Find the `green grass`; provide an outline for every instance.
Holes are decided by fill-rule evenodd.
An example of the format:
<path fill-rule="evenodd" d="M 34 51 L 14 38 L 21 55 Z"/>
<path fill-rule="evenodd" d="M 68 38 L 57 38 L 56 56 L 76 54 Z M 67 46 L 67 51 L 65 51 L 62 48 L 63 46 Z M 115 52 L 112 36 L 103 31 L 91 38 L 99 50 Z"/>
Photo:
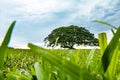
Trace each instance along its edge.
<path fill-rule="evenodd" d="M 32 66 L 33 66 L 35 62 L 39 62 L 40 60 L 40 54 L 36 53 L 37 52 L 32 51 L 29 49 L 20 49 L 8 48 L 6 52 L 6 56 L 4 64 L 4 67 L 5 69 L 10 68 L 12 70 L 15 66 L 20 69 L 20 68 L 29 69 L 31 65 Z M 66 57 L 70 57 L 70 54 L 72 57 L 73 54 L 78 52 L 78 50 L 63 50 L 57 49 L 59 50 L 55 49 L 53 50 L 51 49 L 48 51 L 50 51 L 54 54 L 58 56 L 60 56 L 66 59 Z M 87 57 L 90 51 L 90 49 L 81 49 L 79 53 L 82 53 L 76 56 L 79 56 L 79 60 L 81 60 L 86 57 Z M 96 50 L 94 58 L 98 58 L 98 55 L 100 55 L 99 50 Z M 45 49 L 47 50 L 49 49 Z M 71 61 L 72 63 L 72 60 Z"/>
<path fill-rule="evenodd" d="M 39 55 L 36 53 L 30 50 L 24 49 L 7 49 L 6 54 L 6 56 L 4 64 L 4 68 L 8 68 L 12 70 L 13 69 L 16 67 L 16 68 L 21 69 L 21 68 L 26 69 L 30 69 L 30 67 L 34 65 L 34 63 L 39 61 Z"/>
<path fill-rule="evenodd" d="M 51 70 L 51 65 L 53 64 L 50 64 L 50 63 L 43 60 L 42 61 L 41 55 L 33 51 L 26 49 L 27 50 L 21 49 L 13 49 L 9 48 L 11 49 L 7 49 L 6 53 L 7 55 L 6 54 L 6 59 L 4 63 L 4 70 L 15 71 L 13 70 L 18 70 L 19 73 L 21 69 L 23 69 L 29 72 L 31 75 L 32 76 L 37 75 L 35 76 L 37 76 L 38 73 L 36 74 L 36 67 L 35 67 L 35 71 L 34 69 L 34 66 L 36 66 L 37 66 L 37 65 L 33 65 L 37 62 L 41 63 L 39 64 L 42 65 L 42 69 L 44 66 L 44 69 Z M 92 50 L 82 50 L 84 49 L 78 50 L 53 50 L 54 49 L 48 50 L 48 49 L 44 51 L 49 51 L 56 56 L 58 56 L 58 58 L 61 58 L 67 60 L 65 61 L 69 61 L 72 63 L 67 63 L 70 64 L 74 64 L 74 63 L 82 67 L 82 65 L 85 66 L 87 57 L 90 54 L 88 53 Z M 95 50 L 95 55 L 92 57 L 95 57 L 91 59 L 94 61 L 90 62 L 92 64 L 88 67 L 91 69 L 95 68 L 97 66 L 94 66 L 98 64 L 97 63 L 100 59 L 99 60 L 100 52 L 99 50 Z M 50 72 L 52 71 L 49 71 L 45 73 L 43 73 L 49 75 L 48 73 L 52 74 L 50 75 L 54 74 Z M 64 70 L 61 74 L 63 73 L 65 74 L 66 78 L 65 79 L 67 78 L 67 73 L 64 73 Z M 57 65 L 62 64 L 61 62 L 60 64 L 59 60 Z M 44 65 L 48 64 L 49 66 L 49 67 Z M 78 57 L 78 60 L 76 60 L 76 57 Z M 71 68 L 74 67 L 76 66 L 71 66 Z M 57 71 L 59 70 L 56 70 L 56 67 L 55 70 Z M 74 68 L 73 71 L 75 71 Z M 64 66 L 67 66 L 67 64 L 66 65 Z M 60 67 L 62 68 L 61 65 Z M 79 73 L 74 73 L 77 74 Z M 70 74 L 73 75 L 75 74 Z M 45 72 L 47 70 L 44 71 Z M 69 70 L 68 72 L 70 72 Z M 25 75 L 24 73 L 23 75 Z M 78 79 L 77 77 L 76 79 Z M 74 54 L 75 53 L 77 54 Z M 89 59 L 88 60 L 89 62 Z"/>

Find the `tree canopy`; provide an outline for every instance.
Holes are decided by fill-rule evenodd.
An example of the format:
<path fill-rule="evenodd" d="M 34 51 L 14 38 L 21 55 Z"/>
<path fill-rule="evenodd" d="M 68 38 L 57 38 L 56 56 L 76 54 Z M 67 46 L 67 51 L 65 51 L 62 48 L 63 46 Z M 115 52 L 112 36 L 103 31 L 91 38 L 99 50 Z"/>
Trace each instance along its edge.
<path fill-rule="evenodd" d="M 56 46 L 59 45 L 63 48 L 66 48 L 73 49 L 73 47 L 75 44 L 80 45 L 82 44 L 87 45 L 92 45 L 90 46 L 95 45 L 95 46 L 98 45 L 98 39 L 94 37 L 94 34 L 89 32 L 88 30 L 83 27 L 76 26 L 72 25 L 69 26 L 66 26 L 65 28 L 65 26 L 54 29 L 44 40 L 47 44 L 47 46 L 51 46 L 52 47 L 56 45 Z"/>

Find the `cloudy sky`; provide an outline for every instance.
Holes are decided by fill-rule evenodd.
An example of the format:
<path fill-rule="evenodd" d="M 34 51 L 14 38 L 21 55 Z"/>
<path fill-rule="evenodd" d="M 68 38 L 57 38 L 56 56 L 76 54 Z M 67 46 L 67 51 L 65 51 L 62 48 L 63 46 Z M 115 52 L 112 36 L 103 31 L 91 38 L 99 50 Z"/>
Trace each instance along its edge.
<path fill-rule="evenodd" d="M 42 46 L 44 38 L 54 29 L 61 26 L 77 25 L 78 26 L 84 27 L 90 31 L 90 32 L 94 33 L 97 38 L 98 33 L 103 32 L 107 32 L 109 36 L 109 40 L 111 36 L 110 29 L 109 27 L 96 23 L 93 22 L 93 20 L 99 20 L 106 21 L 116 26 L 120 26 L 120 0 L 76 0 L 0 0 L 0 43 L 1 43 L 6 32 L 8 28 L 10 23 L 14 20 L 17 20 L 16 25 L 13 32 L 11 41 L 10 42 L 9 46 L 19 48 L 25 48 L 27 47 L 27 43 L 31 42 Z"/>

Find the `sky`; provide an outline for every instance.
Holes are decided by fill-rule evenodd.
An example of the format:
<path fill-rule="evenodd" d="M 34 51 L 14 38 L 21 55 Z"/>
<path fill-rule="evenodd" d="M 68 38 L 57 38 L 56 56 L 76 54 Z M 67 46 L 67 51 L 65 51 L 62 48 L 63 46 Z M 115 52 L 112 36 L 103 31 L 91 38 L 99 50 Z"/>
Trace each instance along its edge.
<path fill-rule="evenodd" d="M 27 48 L 27 44 L 29 43 L 33 43 L 35 44 L 43 47 L 44 43 L 43 41 L 46 36 L 54 29 L 63 26 L 76 25 L 82 27 L 84 27 L 90 31 L 90 32 L 95 34 L 95 36 L 96 38 L 98 34 L 102 32 L 106 32 L 108 36 L 108 41 L 110 41 L 112 34 L 110 30 L 110 27 L 100 24 L 93 22 L 95 20 L 99 20 L 106 21 L 116 26 L 120 26 L 120 0 L 76 0 L 0 0 L 0 43 L 1 43 L 10 24 L 13 20 L 16 20 L 16 24 L 12 34 L 11 40 L 9 44 L 10 47 L 19 48 Z"/>

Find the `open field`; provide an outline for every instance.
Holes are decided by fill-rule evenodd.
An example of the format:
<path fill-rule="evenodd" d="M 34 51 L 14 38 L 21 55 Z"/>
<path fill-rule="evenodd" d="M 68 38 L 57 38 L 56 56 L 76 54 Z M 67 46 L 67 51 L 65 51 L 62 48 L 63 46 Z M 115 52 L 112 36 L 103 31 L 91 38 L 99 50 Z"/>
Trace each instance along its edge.
<path fill-rule="evenodd" d="M 69 79 L 70 76 L 65 72 L 64 73 L 64 68 L 63 71 L 59 72 L 59 69 L 56 69 L 56 66 L 52 65 L 55 63 L 49 62 L 48 62 L 42 58 L 40 54 L 35 52 L 28 49 L 7 49 L 7 53 L 5 62 L 4 63 L 4 67 L 6 71 L 15 71 L 14 74 L 16 73 L 16 72 L 28 77 L 29 78 L 24 80 L 41 80 L 37 78 L 37 74 L 38 74 L 36 70 L 35 63 L 36 65 L 39 61 L 40 71 L 42 68 L 43 72 L 41 74 L 44 78 L 43 80 L 70 80 L 74 78 L 71 78 Z M 72 63 L 73 64 L 79 66 L 80 68 L 84 68 L 88 67 L 89 71 L 86 72 L 86 68 L 85 71 L 85 72 L 83 76 L 84 79 L 82 80 L 89 80 L 87 79 L 91 78 L 91 80 L 104 80 L 103 77 L 104 79 L 103 75 L 98 72 L 99 64 L 101 59 L 100 50 L 98 49 L 92 49 L 94 50 L 86 49 L 71 50 L 49 49 L 44 49 L 44 50 L 49 52 L 56 56 L 58 56 L 58 59 L 61 59 L 61 61 L 67 60 L 67 61 L 71 62 L 71 63 L 67 63 L 67 65 Z M 117 68 L 117 73 L 119 73 L 120 71 L 120 66 L 118 63 Z M 64 63 L 62 63 L 60 64 L 58 60 L 58 65 L 64 65 Z M 84 75 L 87 74 L 88 78 Z M 29 77 L 27 73 L 29 73 L 30 76 Z M 61 76 L 64 78 L 59 78 Z M 39 76 L 40 78 L 40 74 L 39 72 Z M 73 66 L 71 65 L 70 65 L 71 67 Z M 57 61 L 53 61 L 56 62 L 57 62 Z M 74 65 L 73 68 L 75 67 Z M 74 70 L 76 70 L 75 68 Z M 31 79 L 30 78 L 31 75 Z M 91 53 L 92 52 L 94 53 Z M 19 71 L 16 71 L 17 70 Z M 51 79 L 48 79 L 49 78 Z"/>
<path fill-rule="evenodd" d="M 20 69 L 21 68 L 28 69 L 32 66 L 33 66 L 35 62 L 39 62 L 40 56 L 39 54 L 28 49 L 17 49 L 9 48 L 8 50 L 7 48 L 6 54 L 7 52 L 6 56 L 5 60 L 6 59 L 4 64 L 6 69 L 9 68 L 10 69 L 14 69 L 12 68 L 16 67 Z M 80 59 L 82 60 L 83 58 L 87 58 L 88 55 L 90 51 L 90 49 L 86 49 L 74 50 L 65 50 L 61 49 L 63 50 L 58 49 L 52 50 L 54 49 L 46 49 L 48 50 L 53 52 L 53 53 L 62 57 L 66 57 L 64 56 L 69 57 L 71 56 L 69 55 L 75 55 L 73 54 L 78 52 L 79 54 Z M 96 59 L 99 57 L 100 53 L 99 49 L 96 49 L 95 54 L 94 58 L 95 56 L 95 60 Z"/>
<path fill-rule="evenodd" d="M 35 71 L 33 71 L 34 69 L 34 64 L 37 62 L 41 63 L 39 64 L 45 67 L 41 67 L 44 68 L 45 68 L 49 71 L 46 73 L 50 73 L 51 75 L 51 72 L 49 72 L 51 69 L 51 63 L 47 62 L 46 61 L 43 65 L 44 60 L 41 57 L 41 55 L 35 52 L 28 49 L 15 49 L 9 48 L 11 49 L 7 49 L 6 53 L 7 53 L 5 60 L 4 65 L 5 70 L 14 71 L 14 70 L 18 70 L 20 73 L 20 70 L 24 70 L 29 72 L 32 75 L 30 76 L 35 75 L 36 75 Z M 89 55 L 91 50 L 89 49 L 85 49 L 69 50 L 65 50 L 61 49 L 63 50 L 57 49 L 47 49 L 44 51 L 49 51 L 54 55 L 58 56 L 58 60 L 60 56 L 61 59 L 64 59 L 71 62 L 71 63 L 79 65 L 81 67 L 86 65 L 87 64 L 86 61 Z M 98 49 L 96 49 L 92 59 L 91 62 L 90 69 L 97 69 L 97 66 L 96 66 L 100 60 L 100 50 Z M 53 67 L 54 71 L 53 69 L 54 72 L 56 70 L 57 72 L 56 68 Z M 51 76 L 55 79 L 53 80 L 58 80 L 54 78 L 56 77 Z M 49 65 L 49 68 L 45 66 L 47 65 Z M 67 76 L 67 74 L 65 74 L 63 75 Z M 62 72 L 64 73 L 64 71 Z M 46 80 L 48 80 L 47 78 Z M 51 78 L 50 80 L 52 80 Z"/>

